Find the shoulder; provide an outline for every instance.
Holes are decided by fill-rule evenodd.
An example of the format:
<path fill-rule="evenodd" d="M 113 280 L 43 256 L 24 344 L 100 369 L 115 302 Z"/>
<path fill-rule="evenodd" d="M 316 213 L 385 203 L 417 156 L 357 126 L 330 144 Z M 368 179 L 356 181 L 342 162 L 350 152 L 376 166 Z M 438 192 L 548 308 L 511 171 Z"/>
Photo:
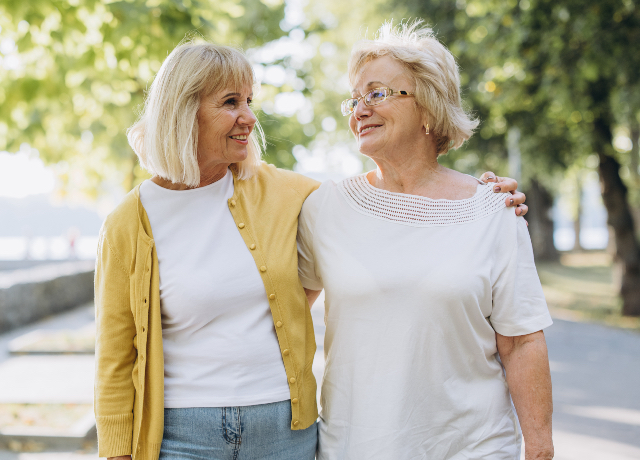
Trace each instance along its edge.
<path fill-rule="evenodd" d="M 101 239 L 107 240 L 110 246 L 126 246 L 132 240 L 136 240 L 140 226 L 139 211 L 140 207 L 139 192 L 139 186 L 128 193 L 121 202 L 106 218 L 100 232 Z"/>
<path fill-rule="evenodd" d="M 327 198 L 335 194 L 343 184 L 344 180 L 337 183 L 332 180 L 328 180 L 321 183 L 308 197 L 303 206 L 303 210 L 305 206 L 308 209 L 319 209 L 323 203 L 327 200 Z"/>
<path fill-rule="evenodd" d="M 273 165 L 262 162 L 256 174 L 255 178 L 257 182 L 270 189 L 287 188 L 291 190 L 305 198 L 320 186 L 320 182 L 295 172 L 278 168 Z"/>
<path fill-rule="evenodd" d="M 477 192 L 478 186 L 484 184 L 474 177 L 467 174 L 464 174 L 454 170 L 446 168 L 446 185 L 449 190 L 447 194 L 450 195 L 451 199 L 463 199 L 472 196 Z"/>

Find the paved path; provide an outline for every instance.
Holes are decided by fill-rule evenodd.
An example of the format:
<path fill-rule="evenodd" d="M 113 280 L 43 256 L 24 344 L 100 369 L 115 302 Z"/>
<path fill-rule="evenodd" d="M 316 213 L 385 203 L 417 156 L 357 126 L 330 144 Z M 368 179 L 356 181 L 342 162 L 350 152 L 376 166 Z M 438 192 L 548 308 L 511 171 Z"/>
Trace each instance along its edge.
<path fill-rule="evenodd" d="M 555 319 L 555 324 L 546 331 L 554 388 L 554 441 L 556 448 L 556 460 L 640 460 L 640 334 L 597 325 Z M 91 306 L 85 306 L 11 333 L 0 335 L 0 402 L 10 400 L 32 402 L 50 398 L 60 401 L 86 401 L 92 390 L 93 363 L 91 357 L 82 356 L 38 357 L 38 364 L 27 360 L 35 357 L 10 357 L 6 351 L 9 340 L 36 329 L 69 329 L 85 327 L 94 320 Z M 94 450 L 89 452 L 68 452 L 18 453 L 0 451 L 0 460 L 94 460 L 98 457 Z M 324 316 L 323 297 L 312 310 L 318 344 L 313 370 L 320 382 L 324 368 L 323 363 Z"/>

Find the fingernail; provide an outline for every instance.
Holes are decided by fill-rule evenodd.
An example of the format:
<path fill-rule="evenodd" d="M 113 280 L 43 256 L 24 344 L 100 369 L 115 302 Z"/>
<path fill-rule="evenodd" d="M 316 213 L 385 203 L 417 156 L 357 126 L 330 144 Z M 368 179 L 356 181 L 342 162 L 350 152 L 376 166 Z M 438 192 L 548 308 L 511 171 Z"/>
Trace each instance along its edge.
<path fill-rule="evenodd" d="M 494 192 L 498 193 L 498 192 L 502 191 L 501 190 L 500 186 L 495 186 L 494 188 Z"/>
<path fill-rule="evenodd" d="M 510 205 L 513 205 L 514 204 L 514 200 L 512 199 L 510 199 Z"/>
<path fill-rule="evenodd" d="M 487 177 L 487 180 L 490 181 L 495 179 L 495 176 L 491 176 Z"/>

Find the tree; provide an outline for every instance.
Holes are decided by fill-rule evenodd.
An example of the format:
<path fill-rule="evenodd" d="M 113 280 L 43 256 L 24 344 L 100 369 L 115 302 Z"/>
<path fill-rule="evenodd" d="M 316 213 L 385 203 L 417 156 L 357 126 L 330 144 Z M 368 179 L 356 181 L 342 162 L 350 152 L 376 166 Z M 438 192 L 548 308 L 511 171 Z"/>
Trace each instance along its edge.
<path fill-rule="evenodd" d="M 252 48 L 283 36 L 279 24 L 284 14 L 283 0 L 188 0 L 176 2 L 170 0 L 124 1 L 75 0 L 29 1 L 7 0 L 0 5 L 0 42 L 4 56 L 0 68 L 0 150 L 15 151 L 24 141 L 38 149 L 44 160 L 56 164 L 62 180 L 71 180 L 72 174 L 86 191 L 96 197 L 117 183 L 127 190 L 146 175 L 137 166 L 137 160 L 126 140 L 125 131 L 136 119 L 135 107 L 142 103 L 145 91 L 166 55 L 186 36 L 202 36 L 214 41 Z M 266 123 L 267 134 L 275 137 Z"/>

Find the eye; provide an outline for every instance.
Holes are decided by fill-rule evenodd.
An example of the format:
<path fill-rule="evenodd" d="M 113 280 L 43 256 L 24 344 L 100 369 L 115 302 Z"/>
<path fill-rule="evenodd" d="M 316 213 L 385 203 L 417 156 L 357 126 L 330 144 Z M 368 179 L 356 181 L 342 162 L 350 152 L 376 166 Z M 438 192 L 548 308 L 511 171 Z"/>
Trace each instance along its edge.
<path fill-rule="evenodd" d="M 236 98 L 231 98 L 227 100 L 226 100 L 224 104 L 227 105 L 236 105 L 237 103 L 237 102 Z"/>
<path fill-rule="evenodd" d="M 253 99 L 251 98 L 247 98 L 247 103 L 250 107 L 252 105 Z"/>

